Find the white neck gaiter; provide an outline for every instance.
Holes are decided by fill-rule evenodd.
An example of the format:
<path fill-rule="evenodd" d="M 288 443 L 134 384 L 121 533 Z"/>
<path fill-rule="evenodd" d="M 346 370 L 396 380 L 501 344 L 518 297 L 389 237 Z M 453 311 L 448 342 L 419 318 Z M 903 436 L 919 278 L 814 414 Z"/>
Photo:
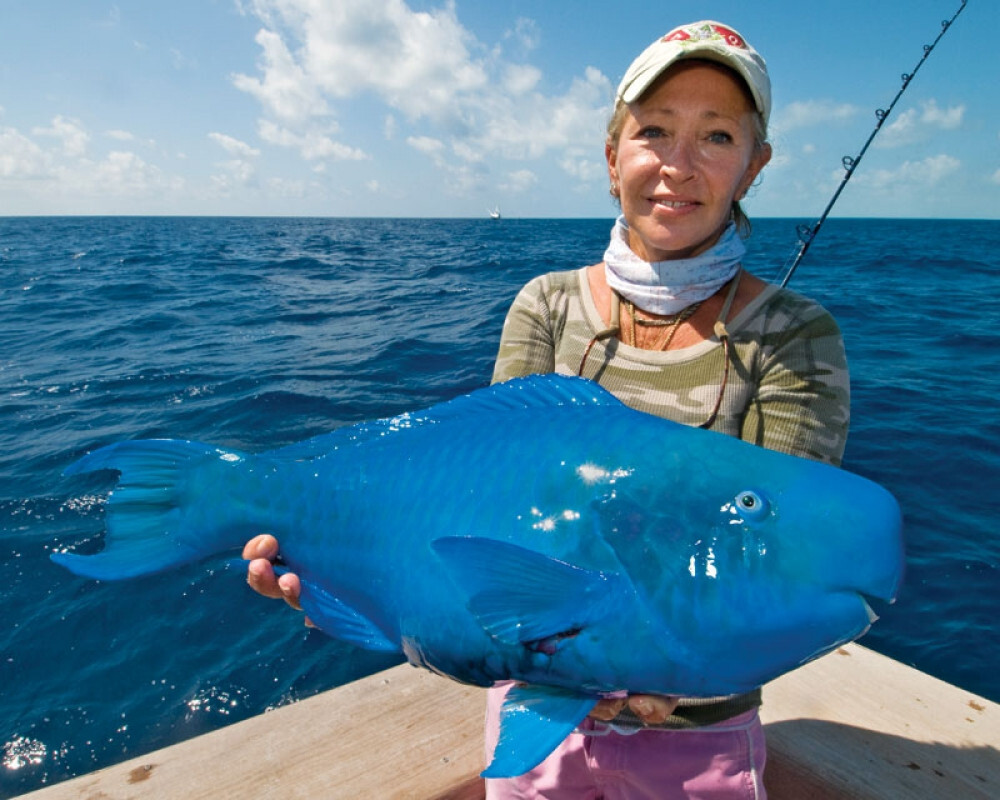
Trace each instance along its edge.
<path fill-rule="evenodd" d="M 746 250 L 745 244 L 738 234 L 734 222 L 728 225 L 717 243 L 707 251 L 691 258 L 649 263 L 641 260 L 628 245 L 628 227 L 621 215 L 612 230 L 610 243 L 604 255 L 607 284 L 622 296 L 647 313 L 662 315 L 672 315 L 713 295 L 736 274 Z"/>

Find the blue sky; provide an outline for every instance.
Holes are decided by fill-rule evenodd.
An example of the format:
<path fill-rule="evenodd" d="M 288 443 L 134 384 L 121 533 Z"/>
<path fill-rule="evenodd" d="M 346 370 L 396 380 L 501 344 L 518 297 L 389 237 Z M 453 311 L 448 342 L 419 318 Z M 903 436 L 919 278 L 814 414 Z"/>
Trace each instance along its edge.
<path fill-rule="evenodd" d="M 615 86 L 633 56 L 678 23 L 713 18 L 739 30 L 767 58 L 775 90 L 770 139 L 776 155 L 747 203 L 751 216 L 818 217 L 842 177 L 841 157 L 857 154 L 875 124 L 875 108 L 885 108 L 961 0 L 641 2 L 630 0 L 178 0 L 162 4 L 142 0 L 0 0 L 0 214 L 164 214 L 366 216 L 483 216 L 495 203 L 513 217 L 611 217 L 603 152 L 603 130 Z M 996 0 L 972 0 L 914 79 L 834 209 L 836 216 L 1000 218 L 1000 79 L 995 42 L 1000 13 Z"/>

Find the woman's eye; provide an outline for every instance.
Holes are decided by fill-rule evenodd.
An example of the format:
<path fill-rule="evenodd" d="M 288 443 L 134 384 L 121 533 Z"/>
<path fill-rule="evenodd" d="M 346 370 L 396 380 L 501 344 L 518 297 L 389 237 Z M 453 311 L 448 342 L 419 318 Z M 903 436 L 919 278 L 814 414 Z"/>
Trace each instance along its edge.
<path fill-rule="evenodd" d="M 728 133 L 723 131 L 718 131 L 711 133 L 708 137 L 709 141 L 714 144 L 730 144 L 733 140 L 732 136 Z"/>
<path fill-rule="evenodd" d="M 654 126 L 650 126 L 641 130 L 641 136 L 648 139 L 653 138 L 658 138 L 663 135 L 663 129 Z"/>

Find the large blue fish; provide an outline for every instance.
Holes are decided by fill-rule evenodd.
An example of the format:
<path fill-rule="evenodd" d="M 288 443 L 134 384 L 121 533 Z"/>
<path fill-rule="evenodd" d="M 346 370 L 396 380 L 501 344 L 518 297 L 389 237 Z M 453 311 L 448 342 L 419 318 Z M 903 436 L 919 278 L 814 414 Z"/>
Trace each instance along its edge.
<path fill-rule="evenodd" d="M 488 685 L 503 678 L 523 681 L 501 714 L 501 739 L 486 776 L 519 775 L 539 763 L 586 716 L 598 698 L 620 691 L 705 696 L 747 691 L 866 632 L 874 617 L 864 597 L 894 599 L 902 572 L 901 516 L 896 500 L 878 485 L 844 471 L 633 411 L 591 381 L 552 375 L 512 380 L 415 413 L 353 426 L 278 451 L 252 455 L 185 441 L 126 441 L 82 457 L 68 472 L 114 469 L 122 475 L 108 502 L 106 548 L 96 555 L 54 554 L 53 560 L 80 575 L 100 579 L 131 578 L 240 546 L 250 536 L 266 530 L 278 536 L 287 566 L 302 577 L 302 605 L 316 624 L 329 634 L 369 649 L 402 652 L 410 662 L 466 683 Z"/>

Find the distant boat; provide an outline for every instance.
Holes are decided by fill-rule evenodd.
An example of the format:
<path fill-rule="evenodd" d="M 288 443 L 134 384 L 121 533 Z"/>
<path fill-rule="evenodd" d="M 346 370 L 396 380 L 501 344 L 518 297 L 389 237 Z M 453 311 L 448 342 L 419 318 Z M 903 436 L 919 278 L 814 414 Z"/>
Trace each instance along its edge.
<path fill-rule="evenodd" d="M 501 219 L 501 212 L 499 206 L 495 206 L 492 210 L 488 210 L 489 217 L 492 219 L 497 220 Z"/>

